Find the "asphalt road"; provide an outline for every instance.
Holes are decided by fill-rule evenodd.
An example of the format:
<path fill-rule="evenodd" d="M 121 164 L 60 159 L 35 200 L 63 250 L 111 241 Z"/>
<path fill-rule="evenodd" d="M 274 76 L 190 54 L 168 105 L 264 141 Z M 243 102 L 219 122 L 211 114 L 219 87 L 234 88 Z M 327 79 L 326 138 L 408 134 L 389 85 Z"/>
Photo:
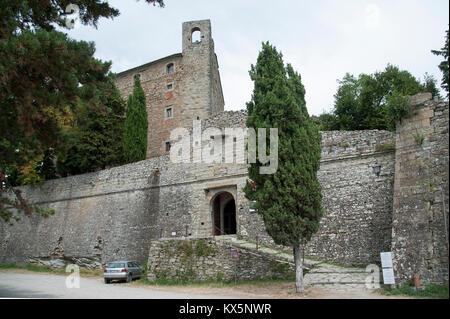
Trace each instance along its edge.
<path fill-rule="evenodd" d="M 215 298 L 230 299 L 235 297 L 228 296 L 189 294 L 172 292 L 139 287 L 130 287 L 120 283 L 105 284 L 102 278 L 80 278 L 79 284 L 79 288 L 67 288 L 66 281 L 69 281 L 69 286 L 75 282 L 67 279 L 69 275 L 68 276 L 45 274 L 29 274 L 9 272 L 0 272 L 0 298 L 53 298 L 76 299 L 211 299 Z"/>

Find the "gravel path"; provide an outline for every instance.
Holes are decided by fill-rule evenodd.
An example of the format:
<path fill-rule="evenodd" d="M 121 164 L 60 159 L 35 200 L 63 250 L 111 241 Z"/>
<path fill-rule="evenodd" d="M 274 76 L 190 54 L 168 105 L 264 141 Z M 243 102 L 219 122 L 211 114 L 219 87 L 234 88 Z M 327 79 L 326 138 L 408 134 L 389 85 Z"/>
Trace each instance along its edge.
<path fill-rule="evenodd" d="M 37 273 L 16 269 L 0 271 L 0 298 L 54 298 L 77 299 L 255 299 L 361 299 L 408 299 L 412 297 L 394 296 L 384 296 L 368 290 L 363 287 L 348 285 L 323 285 L 307 288 L 305 294 L 296 294 L 294 283 L 277 282 L 254 285 L 243 284 L 236 286 L 221 287 L 195 286 L 147 286 L 135 281 L 129 284 L 123 283 L 104 284 L 103 279 L 98 277 L 90 278 L 80 277 L 80 288 L 66 288 L 67 275 L 46 274 Z"/>
<path fill-rule="evenodd" d="M 231 299 L 236 297 L 219 295 L 182 293 L 141 287 L 131 287 L 125 284 L 115 283 L 106 285 L 102 278 L 80 278 L 80 288 L 66 288 L 66 281 L 68 276 L 48 274 L 40 274 L 8 272 L 0 272 L 0 298 L 47 298 L 84 299 L 184 299 L 203 299 L 220 298 Z"/>

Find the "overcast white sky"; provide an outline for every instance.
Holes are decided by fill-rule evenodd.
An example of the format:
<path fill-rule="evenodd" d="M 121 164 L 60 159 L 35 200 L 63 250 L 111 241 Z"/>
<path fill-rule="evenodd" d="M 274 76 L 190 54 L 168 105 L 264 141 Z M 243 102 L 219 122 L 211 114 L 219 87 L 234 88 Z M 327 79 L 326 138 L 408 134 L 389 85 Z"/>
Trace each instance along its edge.
<path fill-rule="evenodd" d="M 263 41 L 269 41 L 283 53 L 285 63 L 291 63 L 301 75 L 306 91 L 307 108 L 310 114 L 319 114 L 333 108 L 338 79 L 342 79 L 346 72 L 356 75 L 381 71 L 390 63 L 410 72 L 416 77 L 422 79 L 425 72 L 435 76 L 440 85 L 442 75 L 437 66 L 443 58 L 431 54 L 430 50 L 442 48 L 449 21 L 449 0 L 296 0 L 193 0 L 189 1 L 165 0 L 166 7 L 162 9 L 136 0 L 108 0 L 110 4 L 120 10 L 121 15 L 113 20 L 101 19 L 98 28 L 79 26 L 67 33 L 74 39 L 96 42 L 96 58 L 112 61 L 112 71 L 119 72 L 182 51 L 181 34 L 182 22 L 194 20 L 211 19 L 212 31 L 219 63 L 225 102 L 225 110 L 245 109 L 245 103 L 250 100 L 253 86 L 248 74 L 251 64 L 255 63 Z"/>

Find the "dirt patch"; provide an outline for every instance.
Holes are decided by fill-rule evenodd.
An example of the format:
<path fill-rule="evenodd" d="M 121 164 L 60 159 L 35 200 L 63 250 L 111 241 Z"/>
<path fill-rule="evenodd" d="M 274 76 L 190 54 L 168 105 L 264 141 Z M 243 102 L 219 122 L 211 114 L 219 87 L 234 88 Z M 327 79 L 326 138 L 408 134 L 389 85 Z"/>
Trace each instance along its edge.
<path fill-rule="evenodd" d="M 331 287 L 310 287 L 306 289 L 305 293 L 299 295 L 295 291 L 295 282 L 273 282 L 250 284 L 239 284 L 235 286 L 213 287 L 215 286 L 175 286 L 153 285 L 147 285 L 136 280 L 131 283 L 120 283 L 120 285 L 132 287 L 146 288 L 148 289 L 189 294 L 206 295 L 223 295 L 232 296 L 238 299 L 415 299 L 411 297 L 401 296 L 386 296 L 364 289 L 352 289 L 348 288 L 340 289 L 334 289 Z M 63 273 L 37 272 L 24 269 L 1 269 L 0 272 L 5 272 L 29 274 L 55 275 L 66 276 L 69 274 Z M 103 277 L 96 274 L 81 274 L 81 277 L 90 278 L 97 278 L 103 281 Z"/>
<path fill-rule="evenodd" d="M 361 289 L 352 289 L 346 290 L 329 288 L 311 287 L 307 288 L 304 294 L 297 294 L 295 291 L 295 283 L 263 283 L 244 285 L 246 284 L 240 284 L 236 286 L 217 287 L 199 286 L 169 286 L 147 285 L 138 282 L 134 282 L 126 285 L 144 287 L 151 289 L 168 291 L 173 292 L 211 295 L 212 294 L 233 296 L 237 298 L 250 299 L 411 299 L 410 297 L 394 296 L 385 296 L 369 290 Z"/>

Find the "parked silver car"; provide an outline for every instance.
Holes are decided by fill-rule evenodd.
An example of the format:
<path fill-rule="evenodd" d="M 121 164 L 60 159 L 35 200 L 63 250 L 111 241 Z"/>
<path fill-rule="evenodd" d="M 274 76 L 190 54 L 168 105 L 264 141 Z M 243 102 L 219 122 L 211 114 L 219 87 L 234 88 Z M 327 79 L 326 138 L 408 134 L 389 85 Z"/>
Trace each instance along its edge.
<path fill-rule="evenodd" d="M 144 269 L 138 264 L 132 261 L 115 261 L 110 263 L 105 267 L 104 272 L 104 280 L 106 284 L 110 283 L 113 280 L 124 280 L 127 282 L 131 282 L 133 279 L 141 277 L 144 271 Z"/>

